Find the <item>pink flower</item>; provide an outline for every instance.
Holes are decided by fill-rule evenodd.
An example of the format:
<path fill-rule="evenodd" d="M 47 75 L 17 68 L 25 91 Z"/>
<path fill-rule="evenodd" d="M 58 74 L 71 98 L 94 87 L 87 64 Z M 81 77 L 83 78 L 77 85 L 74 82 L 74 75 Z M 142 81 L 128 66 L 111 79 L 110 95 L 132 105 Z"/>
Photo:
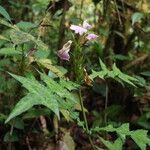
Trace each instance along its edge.
<path fill-rule="evenodd" d="M 98 36 L 96 34 L 90 33 L 92 34 L 88 34 L 88 36 L 86 38 L 89 40 L 95 40 Z"/>
<path fill-rule="evenodd" d="M 88 30 L 92 28 L 92 26 L 91 25 L 86 22 L 88 21 L 84 21 L 83 24 L 83 28 L 88 29 Z"/>
<path fill-rule="evenodd" d="M 70 28 L 71 30 L 75 31 L 76 34 L 78 34 L 82 35 L 87 32 L 87 29 L 84 28 L 76 25 L 71 25 Z"/>
<path fill-rule="evenodd" d="M 69 53 L 72 42 L 70 39 L 66 44 L 64 44 L 63 48 L 57 52 L 57 54 L 60 58 L 60 59 L 69 61 L 70 57 Z"/>

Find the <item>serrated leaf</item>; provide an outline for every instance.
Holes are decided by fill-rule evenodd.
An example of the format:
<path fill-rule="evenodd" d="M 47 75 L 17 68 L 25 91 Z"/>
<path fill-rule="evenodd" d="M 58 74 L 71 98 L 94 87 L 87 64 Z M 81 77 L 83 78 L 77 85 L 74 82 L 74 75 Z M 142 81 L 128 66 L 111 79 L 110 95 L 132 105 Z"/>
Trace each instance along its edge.
<path fill-rule="evenodd" d="M 43 50 L 47 50 L 48 48 L 48 46 L 43 43 L 40 39 L 36 39 L 35 37 L 28 33 L 22 31 L 18 29 L 12 29 L 10 32 L 10 37 L 14 44 L 16 45 L 24 43 L 31 41 L 35 43 L 37 46 Z"/>
<path fill-rule="evenodd" d="M 119 82 L 121 83 L 121 81 L 125 82 L 135 87 L 136 87 L 133 82 L 137 82 L 138 81 L 137 79 L 130 76 L 122 72 L 121 72 L 119 68 L 117 68 L 116 64 L 113 64 L 112 70 L 107 69 L 104 63 L 100 60 L 100 64 L 101 64 L 102 71 L 92 71 L 92 75 L 91 73 L 90 78 L 93 79 L 96 77 L 105 78 L 110 78 L 114 79 Z"/>
<path fill-rule="evenodd" d="M 110 132 L 116 132 L 124 142 L 126 135 L 130 134 L 129 133 L 129 124 L 127 123 L 124 124 L 123 123 L 120 127 L 116 128 L 115 128 L 111 125 L 109 125 L 105 127 L 100 127 L 102 128 L 97 127 L 93 129 L 95 132 L 105 131 Z"/>
<path fill-rule="evenodd" d="M 68 121 L 72 120 L 70 118 L 70 114 L 68 110 L 60 109 L 62 110 L 60 110 L 63 115 L 67 121 Z"/>
<path fill-rule="evenodd" d="M 115 128 L 111 125 L 106 126 L 108 127 L 97 127 L 93 129 L 92 130 L 92 131 L 97 132 L 104 131 L 111 132 L 115 132 L 120 136 L 118 137 L 122 140 L 123 144 L 126 138 L 126 136 L 130 136 L 140 148 L 142 150 L 146 150 L 146 145 L 150 145 L 150 140 L 147 135 L 147 132 L 149 131 L 144 130 L 140 130 L 130 131 L 129 129 L 129 125 L 130 124 L 126 123 L 124 125 L 123 123 L 120 127 L 116 128 Z M 113 146 L 109 143 L 111 142 L 105 141 L 102 139 L 104 143 L 105 144 L 111 146 Z"/>
<path fill-rule="evenodd" d="M 49 77 L 44 74 L 41 74 L 41 78 L 47 85 L 52 92 L 54 92 L 59 96 L 63 98 L 65 98 L 72 101 L 72 102 L 77 103 L 77 101 L 73 94 L 72 94 L 65 88 L 55 81 Z"/>
<path fill-rule="evenodd" d="M 33 107 L 33 106 L 38 105 L 43 105 L 47 107 L 51 110 L 59 117 L 58 102 L 57 104 L 56 97 L 52 96 L 52 94 L 49 94 L 47 97 L 45 96 L 40 95 L 43 93 L 35 94 L 33 94 L 29 93 L 29 94 L 20 100 L 17 104 L 13 110 L 10 114 L 6 121 L 4 122 L 6 123 L 12 119 L 13 118 L 19 115 Z"/>
<path fill-rule="evenodd" d="M 58 117 L 59 119 L 59 110 L 61 110 L 63 109 L 70 112 L 71 111 L 75 109 L 74 107 L 78 102 L 76 98 L 72 93 L 68 91 L 68 89 L 62 86 L 57 82 L 47 76 L 47 75 L 40 73 L 41 77 L 42 81 L 43 80 L 42 84 L 34 78 L 27 78 L 20 76 L 19 76 L 12 74 L 9 73 L 10 75 L 20 82 L 21 82 L 24 87 L 28 90 L 28 94 L 20 100 L 10 114 L 6 121 L 6 123 L 12 119 L 13 118 L 19 115 L 33 107 L 35 105 L 43 105 L 45 106 L 54 112 Z M 66 118 L 66 113 L 65 116 Z"/>
<path fill-rule="evenodd" d="M 100 65 L 103 71 L 104 69 L 104 71 L 107 70 L 108 70 L 106 66 L 102 61 L 103 60 L 99 59 L 100 63 Z"/>
<path fill-rule="evenodd" d="M 131 137 L 140 148 L 142 150 L 146 150 L 146 145 L 149 144 L 150 146 L 150 140 L 147 135 L 147 132 L 149 131 L 143 130 L 138 130 L 136 131 L 131 131 L 130 135 Z"/>
<path fill-rule="evenodd" d="M 89 76 L 92 80 L 97 77 L 99 77 L 103 79 L 107 74 L 109 72 L 105 71 L 101 71 L 97 72 L 93 70 L 92 69 L 92 74 Z"/>
<path fill-rule="evenodd" d="M 71 81 L 63 80 L 65 79 L 60 79 L 60 82 L 59 82 L 61 86 L 69 90 L 69 91 L 74 90 L 78 88 L 79 88 L 80 85 L 77 84 Z"/>
<path fill-rule="evenodd" d="M 0 5 L 0 14 L 4 17 L 9 21 L 11 22 L 11 19 L 9 15 L 5 9 L 5 8 Z"/>
<path fill-rule="evenodd" d="M 109 150 L 122 150 L 123 143 L 121 139 L 121 138 L 116 139 L 114 143 L 107 141 L 100 137 L 100 139 L 103 143 L 108 149 Z"/>
<path fill-rule="evenodd" d="M 21 114 L 29 109 L 35 105 L 43 105 L 47 107 L 51 110 L 59 117 L 58 101 L 57 103 L 58 98 L 57 95 L 54 94 L 49 91 L 45 86 L 41 84 L 37 81 L 33 79 L 30 79 L 19 76 L 13 74 L 9 74 L 12 76 L 17 80 L 23 84 L 23 85 L 30 93 L 19 101 L 9 116 L 6 121 L 6 123 L 13 118 Z"/>
<path fill-rule="evenodd" d="M 52 64 L 51 60 L 49 59 L 39 59 L 35 61 L 39 63 L 40 63 L 40 64 L 51 71 L 59 77 L 63 77 L 64 75 L 58 68 L 53 65 Z"/>

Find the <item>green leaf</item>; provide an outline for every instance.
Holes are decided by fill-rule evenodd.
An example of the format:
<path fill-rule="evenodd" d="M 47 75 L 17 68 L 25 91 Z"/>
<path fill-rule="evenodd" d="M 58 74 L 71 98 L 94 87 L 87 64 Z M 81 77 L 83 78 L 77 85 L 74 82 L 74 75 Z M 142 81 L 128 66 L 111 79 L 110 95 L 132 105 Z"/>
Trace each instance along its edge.
<path fill-rule="evenodd" d="M 103 60 L 99 59 L 101 68 L 103 69 L 101 70 L 107 71 L 108 70 L 106 66 L 102 61 Z"/>
<path fill-rule="evenodd" d="M 127 60 L 131 59 L 127 56 L 119 54 L 115 54 L 113 57 L 112 55 L 113 59 L 118 60 L 125 61 L 123 60 Z"/>
<path fill-rule="evenodd" d="M 150 140 L 147 135 L 147 132 L 149 132 L 145 130 L 141 130 L 131 131 L 129 129 L 129 125 L 130 124 L 127 123 L 123 124 L 119 127 L 117 128 L 115 128 L 111 125 L 106 126 L 108 127 L 97 127 L 93 129 L 92 130 L 92 131 L 97 132 L 103 131 L 112 132 L 116 132 L 121 140 L 122 140 L 123 143 L 122 144 L 125 142 L 126 136 L 130 136 L 140 148 L 142 150 L 146 150 L 146 145 L 150 145 Z M 101 139 L 104 144 L 110 148 L 111 146 L 112 148 L 112 144 L 109 142 L 102 139 Z M 116 142 L 119 144 L 119 141 Z"/>
<path fill-rule="evenodd" d="M 61 86 L 69 90 L 69 91 L 74 90 L 78 88 L 79 88 L 80 85 L 77 84 L 71 81 L 67 81 L 67 80 L 60 79 L 60 82 L 59 82 Z"/>
<path fill-rule="evenodd" d="M 5 8 L 0 5 L 0 14 L 4 17 L 9 21 L 11 22 L 11 19 L 9 15 L 5 9 Z"/>
<path fill-rule="evenodd" d="M 18 118 L 17 117 L 14 121 L 14 127 L 18 129 L 24 130 L 24 127 L 25 125 L 22 119 Z M 11 122 L 10 121 L 10 123 L 11 123 Z"/>
<path fill-rule="evenodd" d="M 51 110 L 55 112 L 58 116 L 59 115 L 58 110 L 58 104 L 55 97 L 50 95 L 47 96 L 50 96 L 46 98 L 41 95 L 39 95 L 43 93 L 37 94 L 30 94 L 32 93 L 29 94 L 21 99 L 16 105 L 12 112 L 11 112 L 9 116 L 5 122 L 6 123 L 12 119 L 13 118 L 19 115 L 33 107 L 33 106 L 38 105 L 43 105 L 47 107 Z"/>
<path fill-rule="evenodd" d="M 142 75 L 150 77 L 150 71 L 148 71 L 140 73 Z"/>
<path fill-rule="evenodd" d="M 106 147 L 110 150 L 122 150 L 123 142 L 121 139 L 121 138 L 116 139 L 114 143 L 107 141 L 100 137 L 100 139 Z"/>
<path fill-rule="evenodd" d="M 20 21 L 20 22 L 16 24 L 18 28 L 25 30 L 32 29 L 30 28 L 35 28 L 37 26 L 35 24 L 30 22 Z"/>
<path fill-rule="evenodd" d="M 114 65 L 113 63 L 112 70 L 107 69 L 106 65 L 100 60 L 100 64 L 102 69 L 101 71 L 92 71 L 92 75 L 91 73 L 90 77 L 92 80 L 96 77 L 105 78 L 111 78 L 121 83 L 121 81 L 125 82 L 135 87 L 134 83 L 132 82 L 136 82 L 138 81 L 137 79 L 130 76 L 122 72 L 121 72 L 119 68 L 118 69 L 115 63 Z"/>
<path fill-rule="evenodd" d="M 91 73 L 90 77 L 92 80 L 97 77 L 99 77 L 103 79 L 107 74 L 109 72 L 105 71 L 101 71 L 97 72 L 93 70 L 92 71 L 92 75 Z"/>
<path fill-rule="evenodd" d="M 41 84 L 36 80 L 32 79 L 30 79 L 26 78 L 12 74 L 9 74 L 12 76 L 17 80 L 23 84 L 23 85 L 30 93 L 19 101 L 9 116 L 5 122 L 7 123 L 8 121 L 17 116 L 21 114 L 31 108 L 35 105 L 43 105 L 47 107 L 51 110 L 59 117 L 59 112 L 57 99 L 59 98 L 43 85 Z"/>
<path fill-rule="evenodd" d="M 7 132 L 4 137 L 4 142 L 14 142 L 19 141 L 19 139 L 16 133 L 17 132 L 13 132 L 11 136 L 10 133 L 11 132 Z"/>
<path fill-rule="evenodd" d="M 21 82 L 24 87 L 28 90 L 28 94 L 19 101 L 14 108 L 5 122 L 7 123 L 9 121 L 15 117 L 30 109 L 31 108 L 36 105 L 43 105 L 45 106 L 55 113 L 58 117 L 59 119 L 59 111 L 63 109 L 69 112 L 73 111 L 75 109 L 75 105 L 78 104 L 78 101 L 74 94 L 68 91 L 67 87 L 65 87 L 61 86 L 61 84 L 55 81 L 46 75 L 41 73 L 40 74 L 43 81 L 42 84 L 32 77 L 33 78 L 27 78 L 20 76 L 19 76 L 12 74 L 9 73 L 10 75 L 20 82 Z M 74 84 L 71 85 L 75 87 L 73 88 L 77 88 L 78 87 Z M 66 82 L 68 81 L 64 81 L 64 83 Z M 70 86 L 70 81 L 69 84 Z M 66 118 L 66 113 L 65 116 Z"/>
<path fill-rule="evenodd" d="M 0 55 L 20 55 L 21 53 L 22 52 L 18 51 L 13 47 L 9 47 L 7 48 L 1 48 L 0 51 Z"/>
<path fill-rule="evenodd" d="M 0 24 L 4 25 L 10 28 L 16 29 L 16 26 L 11 24 L 5 20 L 1 18 L 0 19 Z"/>
<path fill-rule="evenodd" d="M 101 128 L 97 127 L 94 129 L 92 130 L 95 132 L 105 131 L 110 132 L 115 132 L 119 135 L 123 142 L 124 140 L 125 142 L 126 135 L 130 134 L 129 133 L 129 125 L 127 122 L 126 124 L 122 124 L 120 127 L 116 128 L 115 128 L 111 125 L 106 126 L 108 127 L 103 127 Z"/>
<path fill-rule="evenodd" d="M 131 18 L 132 18 L 132 25 L 135 23 L 140 21 L 144 16 L 144 14 L 139 12 L 137 12 L 133 14 Z"/>
<path fill-rule="evenodd" d="M 2 35 L 0 35 L 0 40 L 11 41 Z"/>
<path fill-rule="evenodd" d="M 58 76 L 59 77 L 63 77 L 64 75 L 56 66 L 52 65 L 52 63 L 50 59 L 37 59 L 36 62 L 37 62 L 44 67 L 48 69 Z"/>
<path fill-rule="evenodd" d="M 138 130 L 136 131 L 131 131 L 130 135 L 131 137 L 140 148 L 142 150 L 146 150 L 146 145 L 149 144 L 150 146 L 150 140 L 147 135 L 147 132 L 149 131 L 143 130 Z"/>
<path fill-rule="evenodd" d="M 50 109 L 46 108 L 33 108 L 29 110 L 28 109 L 27 114 L 26 112 L 24 116 L 23 114 L 23 119 L 30 119 L 40 117 L 42 115 L 47 116 L 51 114 L 51 113 Z"/>
<path fill-rule="evenodd" d="M 1 113 L 0 114 L 0 123 L 3 122 L 4 122 L 4 121 L 7 117 L 7 116 Z"/>
<path fill-rule="evenodd" d="M 55 93 L 62 98 L 66 98 L 67 100 L 71 100 L 74 104 L 78 102 L 77 101 L 73 94 L 70 93 L 67 89 L 68 88 L 65 88 L 55 81 L 49 77 L 44 74 L 41 74 L 41 78 L 47 85 L 51 91 Z M 65 83 L 65 80 L 64 81 Z"/>
<path fill-rule="evenodd" d="M 14 44 L 16 45 L 32 41 L 33 42 L 41 49 L 44 50 L 48 50 L 47 44 L 46 46 L 40 39 L 36 39 L 35 37 L 28 33 L 22 31 L 16 28 L 17 29 L 12 29 L 10 32 L 10 37 Z"/>

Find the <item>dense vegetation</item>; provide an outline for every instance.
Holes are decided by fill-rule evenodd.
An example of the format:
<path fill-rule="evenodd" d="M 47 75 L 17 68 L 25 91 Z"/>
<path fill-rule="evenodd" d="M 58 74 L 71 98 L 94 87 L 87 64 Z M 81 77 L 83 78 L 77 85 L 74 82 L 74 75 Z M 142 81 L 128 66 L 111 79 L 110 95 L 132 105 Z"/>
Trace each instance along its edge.
<path fill-rule="evenodd" d="M 150 57 L 150 0 L 45 0 L 0 0 L 0 104 L 0 150 L 23 150 L 27 149 L 32 150 L 100 150 L 106 149 L 111 150 L 146 150 L 150 149 Z"/>

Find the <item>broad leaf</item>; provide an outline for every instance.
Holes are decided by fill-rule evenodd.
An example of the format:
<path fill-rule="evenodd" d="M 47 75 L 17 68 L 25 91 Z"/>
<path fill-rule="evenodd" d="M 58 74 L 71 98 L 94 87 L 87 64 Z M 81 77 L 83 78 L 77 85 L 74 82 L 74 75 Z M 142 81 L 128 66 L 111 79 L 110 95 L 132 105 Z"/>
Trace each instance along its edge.
<path fill-rule="evenodd" d="M 58 116 L 59 115 L 58 110 L 58 104 L 55 97 L 54 96 L 49 94 L 50 95 L 43 96 L 45 95 L 40 95 L 43 93 L 35 94 L 29 93 L 29 94 L 21 99 L 17 104 L 13 110 L 10 114 L 9 116 L 5 122 L 6 123 L 12 119 L 13 118 L 19 115 L 33 107 L 35 105 L 43 105 L 47 107 L 51 110 L 55 112 Z"/>
<path fill-rule="evenodd" d="M 34 78 L 27 78 L 20 76 L 15 75 L 13 74 L 9 74 L 13 77 L 20 82 L 21 82 L 24 87 L 28 90 L 28 94 L 19 101 L 10 114 L 6 121 L 6 123 L 12 119 L 13 118 L 19 115 L 33 107 L 35 105 L 43 105 L 45 106 L 55 113 L 58 117 L 59 119 L 59 112 L 61 111 L 65 118 L 68 119 L 70 115 L 71 110 L 72 111 L 74 112 L 76 104 L 78 104 L 78 101 L 74 94 L 69 91 L 67 87 L 73 89 L 77 89 L 77 85 L 72 83 L 73 82 L 69 82 L 67 86 L 67 81 L 64 80 L 63 83 L 65 83 L 65 86 L 63 86 L 58 82 L 57 82 L 46 75 L 41 73 L 40 72 L 41 78 L 44 82 L 41 82 L 44 84 L 42 84 Z M 72 88 L 71 86 L 72 84 Z M 64 111 L 65 109 L 65 113 Z"/>

